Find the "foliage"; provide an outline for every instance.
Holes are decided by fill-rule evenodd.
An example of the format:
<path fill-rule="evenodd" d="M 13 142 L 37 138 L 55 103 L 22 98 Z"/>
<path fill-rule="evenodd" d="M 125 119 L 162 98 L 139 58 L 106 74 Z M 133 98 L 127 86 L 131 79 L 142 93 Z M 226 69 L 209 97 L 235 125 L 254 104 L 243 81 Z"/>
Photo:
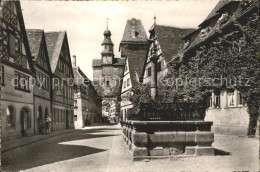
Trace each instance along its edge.
<path fill-rule="evenodd" d="M 203 108 L 203 113 L 208 108 L 207 101 L 210 96 L 212 91 L 219 92 L 229 89 L 237 89 L 241 93 L 243 98 L 246 100 L 250 117 L 250 121 L 248 130 L 248 134 L 256 134 L 254 129 L 259 115 L 260 95 L 260 68 L 259 45 L 259 18 L 258 13 L 254 13 L 253 15 L 245 16 L 243 21 L 234 20 L 232 24 L 220 29 L 217 27 L 213 28 L 210 35 L 196 51 L 185 52 L 183 56 L 174 58 L 172 62 L 173 66 L 169 67 L 169 72 L 158 85 L 158 95 L 156 100 L 152 100 L 149 93 L 150 89 L 150 85 L 144 85 L 140 84 L 133 88 L 134 96 L 131 98 L 137 110 L 140 102 L 151 102 L 162 103 L 177 102 L 181 100 L 199 103 Z M 179 81 L 194 81 L 192 85 L 190 82 L 181 86 L 177 87 Z M 227 78 L 228 80 L 223 79 L 213 80 L 209 83 L 208 78 Z M 169 83 L 169 79 L 175 81 L 173 86 L 165 83 Z M 249 86 L 247 86 L 246 80 L 250 79 Z M 202 80 L 198 84 L 198 78 L 202 78 Z M 176 78 L 180 79 L 177 82 Z"/>

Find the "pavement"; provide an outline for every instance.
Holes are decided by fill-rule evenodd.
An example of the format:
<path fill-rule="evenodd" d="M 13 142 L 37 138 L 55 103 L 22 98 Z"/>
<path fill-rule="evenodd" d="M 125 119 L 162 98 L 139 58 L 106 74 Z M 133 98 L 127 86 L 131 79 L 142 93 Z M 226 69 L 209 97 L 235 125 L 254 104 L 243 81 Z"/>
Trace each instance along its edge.
<path fill-rule="evenodd" d="M 2 153 L 3 153 L 10 150 L 20 147 L 25 146 L 29 144 L 31 144 L 38 141 L 44 140 L 44 139 L 53 137 L 64 134 L 66 134 L 76 131 L 73 129 L 66 129 L 68 130 L 63 130 L 52 132 L 49 134 L 45 134 L 32 136 L 17 138 L 19 139 L 14 139 L 2 142 Z"/>
<path fill-rule="evenodd" d="M 98 171 L 112 172 L 117 171 L 259 171 L 259 140 L 256 138 L 252 138 L 221 135 L 215 135 L 215 141 L 212 146 L 216 149 L 216 156 L 205 156 L 181 158 L 158 159 L 137 161 L 132 162 L 122 144 L 122 131 L 119 125 L 114 125 L 112 126 L 99 126 L 89 127 L 69 133 L 57 135 L 56 137 L 51 137 L 20 147 L 15 148 L 5 152 L 2 155 L 2 159 L 3 171 L 16 171 L 20 170 L 25 171 Z"/>

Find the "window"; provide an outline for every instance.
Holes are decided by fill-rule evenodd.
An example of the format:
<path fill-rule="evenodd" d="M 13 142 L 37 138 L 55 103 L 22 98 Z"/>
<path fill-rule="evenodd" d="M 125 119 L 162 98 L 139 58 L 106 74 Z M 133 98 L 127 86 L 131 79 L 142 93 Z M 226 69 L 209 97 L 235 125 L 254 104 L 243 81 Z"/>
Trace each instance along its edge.
<path fill-rule="evenodd" d="M 63 124 L 63 110 L 61 110 L 61 120 L 60 120 Z"/>
<path fill-rule="evenodd" d="M 212 95 L 209 99 L 209 107 L 213 107 Z"/>
<path fill-rule="evenodd" d="M 57 123 L 60 123 L 60 120 L 61 112 L 59 108 L 58 111 Z"/>
<path fill-rule="evenodd" d="M 58 90 L 58 84 L 59 84 L 57 79 L 55 79 L 54 82 L 54 90 Z"/>
<path fill-rule="evenodd" d="M 19 81 L 18 83 L 19 79 L 19 75 L 16 71 L 15 73 L 15 76 L 14 85 L 16 89 L 19 88 L 19 83 L 18 85 Z"/>
<path fill-rule="evenodd" d="M 228 94 L 228 106 L 234 106 L 234 91 L 229 93 Z"/>
<path fill-rule="evenodd" d="M 150 66 L 147 70 L 147 76 L 151 76 L 151 68 Z"/>
<path fill-rule="evenodd" d="M 14 84 L 15 89 L 18 89 L 24 91 L 30 91 L 29 84 L 29 77 L 25 75 L 21 74 L 17 72 L 14 73 L 15 77 Z"/>
<path fill-rule="evenodd" d="M 28 90 L 29 90 L 29 77 L 27 75 L 25 78 L 25 89 Z"/>
<path fill-rule="evenodd" d="M 46 89 L 49 90 L 49 79 L 50 78 L 46 77 Z"/>
<path fill-rule="evenodd" d="M 161 65 L 162 65 L 161 61 L 159 62 L 157 62 L 157 72 L 160 72 L 162 70 Z"/>
<path fill-rule="evenodd" d="M 46 89 L 46 76 L 42 74 L 41 73 L 42 77 L 42 88 L 45 89 Z"/>
<path fill-rule="evenodd" d="M 61 71 L 64 71 L 64 64 L 61 60 Z"/>
<path fill-rule="evenodd" d="M 245 101 L 242 96 L 240 92 L 238 95 L 239 97 L 238 102 L 239 100 L 238 104 L 240 105 L 244 105 L 245 103 Z"/>
<path fill-rule="evenodd" d="M 106 85 L 109 86 L 109 81 L 106 81 Z"/>
<path fill-rule="evenodd" d="M 21 57 L 22 66 L 26 68 L 27 68 L 27 58 L 24 56 Z"/>
<path fill-rule="evenodd" d="M 215 106 L 216 108 L 220 108 L 220 97 L 221 96 L 217 95 L 215 97 Z"/>
<path fill-rule="evenodd" d="M 8 106 L 8 108 L 6 110 L 7 124 L 7 128 L 14 128 L 15 126 L 15 111 L 14 107 L 10 106 Z"/>
<path fill-rule="evenodd" d="M 4 78 L 5 80 L 4 75 L 4 66 L 1 66 L 1 70 L 0 73 L 1 71 L 0 80 L 0 84 L 3 85 L 5 84 Z"/>
<path fill-rule="evenodd" d="M 126 88 L 126 81 L 124 81 L 123 84 L 123 88 Z"/>
<path fill-rule="evenodd" d="M 26 83 L 25 85 L 25 80 L 24 75 L 20 74 L 20 80 L 19 78 L 20 88 L 23 90 L 25 90 L 26 86 L 25 88 Z"/>
<path fill-rule="evenodd" d="M 14 55 L 15 55 L 15 38 L 13 34 L 9 34 L 9 47 L 8 45 L 9 49 L 9 54 Z"/>
<path fill-rule="evenodd" d="M 131 85 L 130 84 L 130 79 L 128 77 L 127 82 L 127 86 Z"/>

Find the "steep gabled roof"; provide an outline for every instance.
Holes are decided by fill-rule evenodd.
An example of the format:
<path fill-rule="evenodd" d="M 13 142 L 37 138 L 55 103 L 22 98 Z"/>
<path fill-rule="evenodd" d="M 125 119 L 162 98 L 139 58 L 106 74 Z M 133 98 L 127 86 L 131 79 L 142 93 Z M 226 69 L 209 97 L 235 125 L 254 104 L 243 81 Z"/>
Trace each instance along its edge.
<path fill-rule="evenodd" d="M 75 68 L 74 66 L 73 71 L 75 80 L 74 81 L 74 82 L 76 85 L 80 85 L 86 80 L 90 81 L 91 83 L 91 81 L 84 73 L 80 68 L 81 67 L 77 67 Z"/>
<path fill-rule="evenodd" d="M 128 19 L 125 28 L 124 33 L 122 38 L 121 43 L 124 42 L 129 42 L 134 43 L 141 42 L 139 43 L 146 42 L 147 42 L 147 36 L 144 28 L 142 24 L 141 20 L 133 18 L 132 19 Z M 132 31 L 136 32 L 135 33 L 135 37 L 132 37 Z"/>
<path fill-rule="evenodd" d="M 144 66 L 147 53 L 148 49 L 148 45 L 147 44 L 147 49 L 135 50 L 130 50 L 128 49 L 126 53 L 126 57 L 128 61 L 129 70 L 132 86 L 135 86 L 139 81 L 139 77 L 143 76 L 142 75 L 143 67 Z"/>
<path fill-rule="evenodd" d="M 214 36 L 215 35 L 220 33 L 216 30 L 221 30 L 228 27 L 242 16 L 244 15 L 256 7 L 258 7 L 257 5 L 257 1 L 252 1 L 252 4 L 246 9 L 248 10 L 241 11 L 241 9 L 239 8 L 237 8 L 229 19 L 224 23 L 221 25 L 219 25 L 215 24 L 212 28 L 210 32 L 209 30 L 208 36 L 201 36 L 201 34 L 200 33 L 186 50 L 185 48 L 185 53 L 191 50 L 195 47 L 197 47 Z M 218 15 L 221 15 L 221 13 L 219 10 L 224 7 L 224 8 L 228 8 L 228 5 L 238 3 L 244 3 L 241 1 L 220 1 L 218 5 L 213 9 L 214 14 L 219 13 Z M 210 20 L 210 19 L 211 18 L 207 19 Z M 224 3 L 225 2 L 227 3 Z"/>
<path fill-rule="evenodd" d="M 26 31 L 27 35 L 30 48 L 31 52 L 31 54 L 35 59 L 36 60 L 38 56 L 42 40 L 42 39 L 44 32 L 43 30 L 37 29 L 27 29 Z"/>
<path fill-rule="evenodd" d="M 48 71 L 50 74 L 52 73 L 50 63 L 50 61 L 47 48 L 44 32 L 44 30 L 36 29 L 28 29 L 26 30 L 29 44 L 31 52 L 32 55 L 34 59 L 32 59 L 36 62 L 40 51 L 40 47 L 41 49 L 42 47 L 45 52 L 45 56 L 48 69 Z M 43 45 L 43 47 L 40 46 Z"/>
<path fill-rule="evenodd" d="M 175 55 L 182 51 L 183 51 L 184 46 L 184 42 L 182 39 L 185 35 L 195 30 L 196 29 L 186 28 L 181 28 L 170 26 L 155 25 L 151 31 L 150 32 L 154 31 L 160 46 L 161 46 L 162 51 L 164 59 L 165 57 L 166 62 L 169 62 L 173 57 Z"/>
<path fill-rule="evenodd" d="M 125 58 L 115 58 L 114 61 L 113 65 L 116 66 L 121 66 L 125 65 Z"/>
<path fill-rule="evenodd" d="M 56 66 L 58 61 L 62 46 L 63 42 L 65 38 L 66 32 L 64 31 L 61 31 L 57 32 L 49 32 L 45 33 L 46 40 L 48 52 L 50 60 L 50 61 L 52 72 L 55 72 Z"/>
<path fill-rule="evenodd" d="M 92 63 L 92 67 L 99 67 L 100 66 L 101 68 L 102 64 L 102 60 L 100 59 L 93 59 Z"/>
<path fill-rule="evenodd" d="M 232 1 L 228 0 L 220 0 L 218 3 L 206 18 L 199 26 L 203 26 L 202 25 L 213 17 L 219 14 L 218 13 L 217 11 L 221 8 Z"/>

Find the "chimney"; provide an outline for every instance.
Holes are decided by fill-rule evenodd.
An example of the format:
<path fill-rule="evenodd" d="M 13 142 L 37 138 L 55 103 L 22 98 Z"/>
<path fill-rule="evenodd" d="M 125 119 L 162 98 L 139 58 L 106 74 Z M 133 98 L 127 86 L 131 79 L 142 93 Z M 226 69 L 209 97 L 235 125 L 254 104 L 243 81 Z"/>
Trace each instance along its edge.
<path fill-rule="evenodd" d="M 76 64 L 76 55 L 73 55 L 73 67 L 76 68 L 77 67 Z"/>

